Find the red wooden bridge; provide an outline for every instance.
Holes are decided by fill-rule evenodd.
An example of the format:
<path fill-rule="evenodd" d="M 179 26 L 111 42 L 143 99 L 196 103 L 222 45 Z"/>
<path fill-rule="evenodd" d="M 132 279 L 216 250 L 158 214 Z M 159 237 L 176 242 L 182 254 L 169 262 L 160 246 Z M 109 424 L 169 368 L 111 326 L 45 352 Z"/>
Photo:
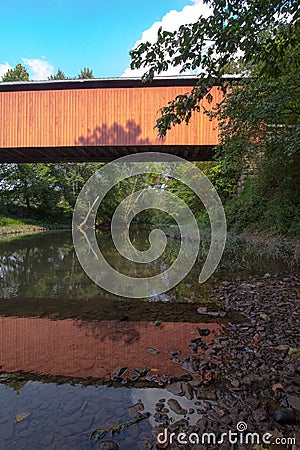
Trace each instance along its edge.
<path fill-rule="evenodd" d="M 108 161 L 128 154 L 149 151 L 155 151 L 175 154 L 189 160 L 207 160 L 211 158 L 214 146 L 218 143 L 218 133 L 217 124 L 209 119 L 203 112 L 194 114 L 189 125 L 182 124 L 169 131 L 165 139 L 159 139 L 154 125 L 159 114 L 158 110 L 178 95 L 189 92 L 195 84 L 197 78 L 191 77 L 181 78 L 160 78 L 146 84 L 136 79 L 122 79 L 68 80 L 59 81 L 0 83 L 0 162 L 61 162 Z M 212 89 L 213 101 L 209 106 L 207 101 L 203 100 L 202 105 L 210 108 L 222 99 L 222 92 L 217 86 Z"/>

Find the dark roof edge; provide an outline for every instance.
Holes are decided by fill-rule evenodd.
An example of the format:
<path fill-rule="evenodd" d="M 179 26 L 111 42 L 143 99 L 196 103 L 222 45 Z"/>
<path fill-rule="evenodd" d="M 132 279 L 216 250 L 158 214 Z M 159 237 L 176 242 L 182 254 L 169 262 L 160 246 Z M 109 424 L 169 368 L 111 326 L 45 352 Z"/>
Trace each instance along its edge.
<path fill-rule="evenodd" d="M 0 82 L 0 92 L 21 91 L 30 91 L 53 90 L 76 89 L 112 88 L 128 88 L 151 87 L 185 86 L 194 86 L 198 79 L 196 76 L 179 76 L 177 77 L 159 77 L 150 82 L 143 83 L 140 78 L 113 78 L 73 80 L 57 80 L 35 81 L 9 82 Z M 234 80 L 238 80 L 242 77 L 232 76 L 227 76 L 222 79 Z"/>

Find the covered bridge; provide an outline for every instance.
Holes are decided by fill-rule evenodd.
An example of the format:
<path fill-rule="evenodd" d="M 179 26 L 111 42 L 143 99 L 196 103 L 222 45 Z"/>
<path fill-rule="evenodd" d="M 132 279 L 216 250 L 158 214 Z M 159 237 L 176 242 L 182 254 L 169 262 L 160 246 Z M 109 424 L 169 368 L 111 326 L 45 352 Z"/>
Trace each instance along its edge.
<path fill-rule="evenodd" d="M 218 142 L 217 124 L 211 120 L 202 112 L 194 114 L 189 125 L 182 124 L 173 128 L 164 139 L 159 139 L 154 128 L 156 120 L 159 115 L 158 110 L 178 95 L 189 92 L 195 84 L 196 77 L 159 78 L 150 83 L 143 83 L 138 79 L 103 79 L 0 83 L 0 162 L 71 162 L 108 161 L 132 153 L 148 151 L 154 151 L 172 153 L 189 160 L 210 160 L 214 147 Z M 222 98 L 222 91 L 216 86 L 212 90 L 213 99 L 212 106 Z M 207 99 L 201 103 L 208 107 Z"/>

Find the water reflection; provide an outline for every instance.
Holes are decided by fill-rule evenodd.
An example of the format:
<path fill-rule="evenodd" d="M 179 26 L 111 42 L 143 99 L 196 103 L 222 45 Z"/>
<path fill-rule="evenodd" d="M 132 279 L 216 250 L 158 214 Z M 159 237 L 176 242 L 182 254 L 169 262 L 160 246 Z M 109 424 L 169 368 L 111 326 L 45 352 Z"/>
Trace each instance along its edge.
<path fill-rule="evenodd" d="M 37 236 L 33 236 L 13 241 L 0 243 L 0 299 L 25 298 L 33 298 L 72 300 L 77 299 L 81 301 L 97 296 L 101 298 L 119 298 L 109 293 L 100 288 L 90 280 L 81 267 L 76 257 L 70 232 L 59 232 L 57 233 L 47 233 Z M 119 255 L 114 247 L 109 233 L 103 232 L 98 235 L 99 246 L 105 257 L 112 266 L 127 275 L 139 277 L 146 277 L 153 276 L 170 266 L 177 254 L 180 243 L 176 240 L 171 240 L 166 248 L 165 254 L 153 263 L 141 264 L 129 262 Z M 182 283 L 167 293 L 169 300 L 179 299 L 183 296 L 196 294 L 194 289 L 187 290 L 185 284 Z M 149 244 L 148 238 L 149 232 L 145 230 L 139 231 L 137 230 L 133 240 L 135 246 L 145 250 Z M 190 274 L 189 283 L 194 280 L 195 289 L 199 289 L 197 281 L 198 271 L 195 267 L 195 273 Z"/>
<path fill-rule="evenodd" d="M 16 372 L 20 371 L 52 376 L 73 377 L 80 378 L 93 377 L 109 381 L 118 367 L 128 368 L 123 378 L 132 376 L 132 368 L 150 368 L 155 377 L 178 375 L 183 371 L 181 363 L 172 361 L 172 356 L 169 352 L 175 349 L 181 354 L 180 359 L 189 356 L 189 344 L 192 339 L 200 336 L 196 328 L 205 324 L 164 322 L 158 326 L 148 322 L 88 321 L 62 320 L 56 321 L 48 319 L 34 318 L 0 317 L 0 350 L 2 371 L 9 372 Z M 214 323 L 204 325 L 212 332 L 202 340 L 209 344 L 221 332 L 221 325 Z"/>

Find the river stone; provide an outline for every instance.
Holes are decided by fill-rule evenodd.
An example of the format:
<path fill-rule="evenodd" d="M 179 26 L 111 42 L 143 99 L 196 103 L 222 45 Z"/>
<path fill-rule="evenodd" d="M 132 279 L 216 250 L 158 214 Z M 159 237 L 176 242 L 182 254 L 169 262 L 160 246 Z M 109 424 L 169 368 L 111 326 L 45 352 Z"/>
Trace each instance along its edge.
<path fill-rule="evenodd" d="M 294 411 L 291 409 L 286 409 L 284 410 L 276 410 L 274 413 L 274 420 L 282 425 L 294 424 L 296 419 Z"/>
<path fill-rule="evenodd" d="M 208 336 L 210 334 L 210 330 L 208 328 L 204 328 L 200 327 L 198 329 L 199 335 L 205 337 L 203 336 Z"/>
<path fill-rule="evenodd" d="M 144 410 L 144 404 L 141 402 L 137 402 L 137 403 L 129 407 L 130 412 L 134 413 L 132 414 L 137 414 L 139 412 Z"/>
<path fill-rule="evenodd" d="M 147 348 L 147 352 L 151 354 L 155 355 L 159 354 L 159 351 L 155 349 L 150 347 L 151 348 Z"/>
<path fill-rule="evenodd" d="M 97 448 L 103 450 L 118 450 L 120 449 L 119 445 L 116 441 L 110 440 L 100 441 Z"/>
<path fill-rule="evenodd" d="M 177 356 L 181 354 L 181 351 L 177 349 L 172 349 L 167 352 L 172 356 Z"/>
<path fill-rule="evenodd" d="M 288 400 L 289 406 L 290 406 L 300 412 L 300 397 L 292 395 L 288 395 Z"/>
<path fill-rule="evenodd" d="M 184 390 L 184 395 L 188 400 L 192 400 L 194 396 L 193 389 L 191 385 L 187 382 L 183 382 L 182 384 L 183 392 Z"/>
<path fill-rule="evenodd" d="M 174 382 L 176 383 L 172 383 L 169 387 L 168 385 L 167 390 L 168 391 L 175 395 L 182 396 L 184 393 L 183 387 L 181 382 Z"/>
<path fill-rule="evenodd" d="M 169 406 L 172 411 L 179 415 L 185 415 L 187 412 L 187 410 L 182 407 L 176 399 L 169 399 L 167 402 Z"/>
<path fill-rule="evenodd" d="M 216 394 L 214 391 L 208 390 L 206 389 L 208 388 L 195 388 L 196 398 L 199 400 L 216 400 Z"/>

